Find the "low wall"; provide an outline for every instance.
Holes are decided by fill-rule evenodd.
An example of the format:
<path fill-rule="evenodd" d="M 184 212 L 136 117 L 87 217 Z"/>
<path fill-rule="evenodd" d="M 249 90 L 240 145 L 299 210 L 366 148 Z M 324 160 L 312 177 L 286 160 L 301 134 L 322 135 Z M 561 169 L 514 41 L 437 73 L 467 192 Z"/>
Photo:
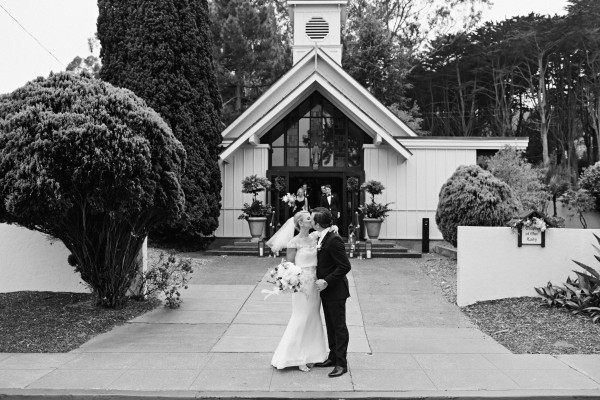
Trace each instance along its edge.
<path fill-rule="evenodd" d="M 67 263 L 67 258 L 70 252 L 60 240 L 51 240 L 48 236 L 36 231 L 32 231 L 15 225 L 0 224 L 0 293 L 20 291 L 84 292 L 89 292 L 79 274 L 75 272 L 74 268 Z M 141 268 L 145 268 L 147 263 L 147 240 L 138 258 Z"/>
<path fill-rule="evenodd" d="M 600 229 L 547 229 L 545 237 L 545 247 L 530 245 L 517 246 L 517 234 L 507 227 L 466 227 L 460 226 L 458 230 L 457 283 L 457 304 L 462 307 L 482 301 L 514 297 L 537 296 L 534 287 L 545 286 L 549 281 L 556 285 L 562 285 L 568 276 L 575 277 L 573 270 L 584 271 L 571 260 L 577 260 L 596 269 L 600 268 L 600 263 L 593 257 L 596 253 L 591 244 L 598 244 L 592 233 L 600 236 Z"/>

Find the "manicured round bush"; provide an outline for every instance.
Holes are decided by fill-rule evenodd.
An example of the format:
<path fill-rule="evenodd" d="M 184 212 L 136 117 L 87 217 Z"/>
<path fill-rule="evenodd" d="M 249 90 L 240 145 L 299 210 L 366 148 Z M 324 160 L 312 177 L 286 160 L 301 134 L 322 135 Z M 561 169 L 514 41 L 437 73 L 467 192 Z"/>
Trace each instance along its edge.
<path fill-rule="evenodd" d="M 0 96 L 0 222 L 13 223 L 48 234 L 61 240 L 72 253 L 69 261 L 98 295 L 99 303 L 111 307 L 122 307 L 126 301 L 126 294 L 135 273 L 135 259 L 149 231 L 158 224 L 178 218 L 184 208 L 184 197 L 180 182 L 185 163 L 185 151 L 162 118 L 131 91 L 117 88 L 85 74 L 59 73 L 35 80 L 9 94 Z"/>
<path fill-rule="evenodd" d="M 445 240 L 457 247 L 457 232 L 458 226 L 504 226 L 508 220 L 517 215 L 520 208 L 520 205 L 511 188 L 504 182 L 478 166 L 460 166 L 442 187 L 440 191 L 439 200 L 436 216 L 436 223 Z"/>

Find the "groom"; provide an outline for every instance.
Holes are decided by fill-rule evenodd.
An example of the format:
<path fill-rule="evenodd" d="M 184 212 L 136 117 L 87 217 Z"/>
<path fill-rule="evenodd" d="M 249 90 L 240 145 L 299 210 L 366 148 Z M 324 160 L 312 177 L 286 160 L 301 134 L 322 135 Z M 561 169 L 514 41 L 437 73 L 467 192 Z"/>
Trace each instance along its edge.
<path fill-rule="evenodd" d="M 317 276 L 316 286 L 320 292 L 327 330 L 328 342 L 330 351 L 327 360 L 321 363 L 316 363 L 314 367 L 335 367 L 327 376 L 332 377 L 339 377 L 347 372 L 347 349 L 349 341 L 349 335 L 346 323 L 346 311 L 345 306 L 346 300 L 349 296 L 349 286 L 346 275 L 351 269 L 350 263 L 345 250 L 345 245 L 341 237 L 336 233 L 329 231 L 332 221 L 332 214 L 328 209 L 320 207 L 313 210 L 311 217 L 312 226 L 320 235 L 317 247 L 318 251 Z"/>

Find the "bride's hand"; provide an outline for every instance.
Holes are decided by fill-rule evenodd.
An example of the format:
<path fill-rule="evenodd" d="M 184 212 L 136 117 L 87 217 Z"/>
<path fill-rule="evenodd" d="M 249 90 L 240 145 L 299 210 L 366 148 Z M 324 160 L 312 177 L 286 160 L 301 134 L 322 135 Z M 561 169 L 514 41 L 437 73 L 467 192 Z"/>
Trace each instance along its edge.
<path fill-rule="evenodd" d="M 332 225 L 330 229 L 332 232 L 337 234 L 339 231 L 339 229 L 337 225 Z"/>

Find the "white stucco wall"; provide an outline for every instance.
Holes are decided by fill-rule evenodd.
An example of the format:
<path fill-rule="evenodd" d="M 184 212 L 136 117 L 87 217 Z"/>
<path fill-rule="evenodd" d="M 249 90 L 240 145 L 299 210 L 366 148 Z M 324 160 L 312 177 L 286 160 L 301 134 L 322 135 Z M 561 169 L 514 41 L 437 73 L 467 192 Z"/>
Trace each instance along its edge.
<path fill-rule="evenodd" d="M 220 163 L 221 167 L 222 187 L 222 201 L 221 212 L 219 218 L 219 226 L 215 232 L 216 237 L 251 237 L 247 221 L 237 219 L 241 213 L 241 209 L 244 203 L 251 203 L 252 199 L 252 195 L 242 193 L 242 181 L 245 177 L 255 174 L 261 177 L 265 177 L 268 169 L 268 158 L 269 145 L 261 145 L 255 146 L 247 145 L 237 149 L 227 160 L 225 163 Z M 266 196 L 265 192 L 260 192 L 256 198 L 265 202 Z"/>
<path fill-rule="evenodd" d="M 517 234 L 507 227 L 461 227 L 458 230 L 457 281 L 457 304 L 462 307 L 481 301 L 524 296 L 538 296 L 533 287 L 544 287 L 549 281 L 556 285 L 562 285 L 568 276 L 575 277 L 573 270 L 584 271 L 571 260 L 577 260 L 598 270 L 600 265 L 594 257 L 596 253 L 591 244 L 598 244 L 593 234 L 600 235 L 600 229 L 548 229 L 546 233 L 545 246 L 529 245 L 517 246 Z"/>
<path fill-rule="evenodd" d="M 28 291 L 89 292 L 74 269 L 67 262 L 67 258 L 70 253 L 59 240 L 50 241 L 48 236 L 14 225 L 0 224 L 0 278 L 0 292 Z"/>
<path fill-rule="evenodd" d="M 68 264 L 67 259 L 70 253 L 61 241 L 53 239 L 39 232 L 13 225 L 0 224 L 0 293 L 20 291 L 80 292 L 90 292 L 73 267 Z M 138 268 L 146 270 L 148 261 L 147 244 L 146 240 L 137 258 Z M 131 287 L 135 287 L 135 282 Z"/>
<path fill-rule="evenodd" d="M 375 201 L 382 203 L 394 202 L 390 207 L 394 210 L 385 221 L 381 227 L 380 239 L 420 239 L 422 235 L 422 218 L 430 218 L 430 239 L 443 239 L 435 223 L 435 216 L 441 187 L 460 165 L 471 165 L 476 164 L 476 149 L 411 149 L 413 156 L 406 160 L 389 146 L 385 145 L 376 146 L 372 145 L 365 145 L 365 180 L 379 180 L 386 188 L 382 194 L 376 196 Z"/>

